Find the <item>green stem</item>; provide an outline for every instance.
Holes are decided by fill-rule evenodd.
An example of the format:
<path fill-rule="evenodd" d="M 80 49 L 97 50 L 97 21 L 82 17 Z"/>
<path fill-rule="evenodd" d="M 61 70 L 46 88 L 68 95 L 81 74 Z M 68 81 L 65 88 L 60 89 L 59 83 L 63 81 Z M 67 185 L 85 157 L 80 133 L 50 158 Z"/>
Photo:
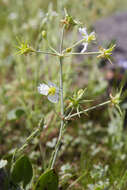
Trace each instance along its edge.
<path fill-rule="evenodd" d="M 20 154 L 28 145 L 34 137 L 39 135 L 41 130 L 42 130 L 41 126 L 43 122 L 43 118 L 39 121 L 38 126 L 38 128 L 34 131 L 32 133 L 29 137 L 28 136 L 24 144 L 18 149 L 17 148 L 15 154 Z"/>
<path fill-rule="evenodd" d="M 14 166 L 15 158 L 18 154 L 19 156 L 21 152 L 22 153 L 24 150 L 29 144 L 34 137 L 39 135 L 41 130 L 42 130 L 42 126 L 41 128 L 43 122 L 43 118 L 41 118 L 38 124 L 38 128 L 34 131 L 32 133 L 29 137 L 28 136 L 24 144 L 18 149 L 16 148 L 13 154 L 11 164 L 11 171 L 12 171 Z"/>
<path fill-rule="evenodd" d="M 71 115 L 65 117 L 65 120 L 69 120 L 73 117 L 77 116 L 77 115 L 85 113 L 89 111 L 97 108 L 105 105 L 111 103 L 111 100 L 109 100 L 107 101 L 102 103 L 91 107 L 77 113 L 75 113 Z"/>
<path fill-rule="evenodd" d="M 51 159 L 51 163 L 49 168 L 51 168 L 51 170 L 54 166 L 58 153 L 62 138 L 64 131 L 64 119 L 63 121 L 64 115 L 64 109 L 63 94 L 63 72 L 62 63 L 63 57 L 59 56 L 60 72 L 60 93 L 61 109 L 61 123 L 60 130 L 57 142 L 55 147 L 55 151 L 54 151 Z M 61 38 L 60 49 L 60 54 L 62 54 L 63 40 L 64 32 L 64 28 L 63 26 Z"/>
<path fill-rule="evenodd" d="M 101 53 L 99 52 L 89 52 L 79 53 L 73 52 L 71 53 L 64 54 L 66 55 L 64 56 L 69 55 L 91 55 L 96 54 L 94 55 L 99 54 Z"/>
<path fill-rule="evenodd" d="M 46 40 L 49 48 L 50 49 L 55 53 L 57 54 L 58 53 L 50 44 L 48 40 L 49 39 Z"/>
<path fill-rule="evenodd" d="M 68 48 L 67 49 L 71 49 L 75 47 L 81 43 L 84 42 L 84 39 L 81 39 L 81 40 L 75 43 L 71 46 Z M 65 48 L 63 51 L 63 53 L 67 51 L 66 50 Z"/>
<path fill-rule="evenodd" d="M 73 183 L 68 186 L 67 190 L 69 189 L 77 183 L 84 177 L 86 176 L 87 172 L 85 171 L 81 176 L 76 179 Z"/>
<path fill-rule="evenodd" d="M 39 50 L 37 50 L 36 53 L 41 53 L 46 55 L 50 55 L 59 56 L 59 54 L 58 53 L 48 52 L 43 51 Z"/>
<path fill-rule="evenodd" d="M 55 150 L 53 154 L 53 157 L 51 159 L 51 164 L 50 168 L 52 169 L 54 166 L 56 159 L 59 149 L 60 145 L 64 130 L 64 120 L 62 118 L 64 118 L 64 110 L 63 95 L 63 86 L 62 71 L 62 60 L 60 56 L 60 86 L 61 98 L 61 123 L 60 130 L 56 146 L 55 145 Z"/>

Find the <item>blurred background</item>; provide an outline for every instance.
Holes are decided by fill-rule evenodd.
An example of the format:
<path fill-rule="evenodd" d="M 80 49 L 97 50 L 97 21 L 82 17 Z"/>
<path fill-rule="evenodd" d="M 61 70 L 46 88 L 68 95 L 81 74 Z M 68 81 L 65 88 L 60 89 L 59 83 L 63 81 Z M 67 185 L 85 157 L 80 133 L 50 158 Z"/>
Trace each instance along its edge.
<path fill-rule="evenodd" d="M 91 99 L 95 101 L 83 105 L 83 109 L 104 101 L 108 99 L 108 94 L 115 89 L 117 90 L 126 70 L 127 66 L 127 46 L 125 45 L 127 40 L 127 0 L 59 0 L 46 0 L 48 1 L 40 0 L 10 0 L 1 0 L 0 3 L 0 157 L 6 154 L 10 154 L 16 147 L 20 147 L 23 143 L 25 139 L 36 127 L 39 120 L 43 115 L 48 126 L 41 135 L 40 140 L 41 147 L 43 151 L 43 155 L 41 155 L 38 143 L 38 139 L 34 139 L 26 151 L 32 160 L 34 166 L 35 174 L 38 175 L 47 167 L 48 161 L 55 144 L 60 122 L 57 116 L 54 112 L 54 106 L 44 97 L 38 94 L 37 89 L 38 84 L 44 81 L 52 81 L 58 85 L 59 84 L 58 65 L 55 57 L 45 56 L 41 54 L 36 55 L 34 54 L 26 56 L 22 55 L 16 55 L 18 43 L 17 38 L 21 41 L 26 40 L 34 49 L 48 50 L 47 42 L 42 38 L 41 34 L 42 30 L 46 30 L 48 35 L 48 40 L 54 48 L 59 49 L 60 30 L 61 28 L 60 20 L 64 17 L 64 9 L 65 7 L 70 15 L 84 24 L 90 32 L 94 30 L 97 32 L 97 44 L 94 44 L 94 48 L 98 48 L 100 44 L 108 47 L 110 43 L 116 43 L 117 47 L 116 52 L 114 52 L 112 60 L 114 65 L 111 66 L 106 60 L 99 61 L 96 56 L 82 57 L 75 56 L 65 59 L 64 72 L 64 91 L 65 105 L 67 105 L 67 97 L 72 96 L 73 92 L 81 88 L 87 88 L 86 93 L 86 99 Z M 71 174 L 74 179 L 80 175 L 83 170 L 94 172 L 95 168 L 91 168 L 95 164 L 101 163 L 99 172 L 106 164 L 110 168 L 110 172 L 104 174 L 104 180 L 108 178 L 112 185 L 119 182 L 127 168 L 127 135 L 123 131 L 123 126 L 126 125 L 125 119 L 127 105 L 125 101 L 122 105 L 123 115 L 121 116 L 117 110 L 110 107 L 104 107 L 91 112 L 87 115 L 73 121 L 69 122 L 68 132 L 64 138 L 61 147 L 60 156 L 57 167 L 62 169 L 60 175 L 67 172 Z M 74 30 L 70 30 L 66 32 L 65 37 L 64 46 L 68 47 L 80 38 L 76 27 Z M 89 184 L 99 180 L 96 178 L 91 178 L 90 173 L 85 182 L 81 180 L 81 184 L 75 187 L 75 189 L 90 188 Z M 60 105 L 55 105 L 55 110 L 59 112 Z M 126 190 L 126 183 L 121 187 Z M 122 40 L 119 38 L 122 34 Z M 123 25 L 118 24 L 123 23 Z"/>

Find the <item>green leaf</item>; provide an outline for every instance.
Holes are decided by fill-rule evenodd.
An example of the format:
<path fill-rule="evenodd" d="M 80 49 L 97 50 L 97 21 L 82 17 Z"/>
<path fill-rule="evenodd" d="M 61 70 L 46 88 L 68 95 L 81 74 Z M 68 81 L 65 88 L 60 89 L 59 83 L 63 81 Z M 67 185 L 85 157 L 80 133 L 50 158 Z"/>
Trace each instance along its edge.
<path fill-rule="evenodd" d="M 52 170 L 49 170 L 42 174 L 39 178 L 35 186 L 35 189 L 33 190 L 58 190 L 58 177 L 54 170 L 55 169 L 50 169 Z"/>
<path fill-rule="evenodd" d="M 20 118 L 25 112 L 23 109 L 24 108 L 17 108 L 12 110 L 7 114 L 8 121 L 9 120 L 15 120 Z"/>
<path fill-rule="evenodd" d="M 31 180 L 33 175 L 33 171 L 31 163 L 28 157 L 24 155 L 20 157 L 16 162 L 13 169 L 11 176 L 13 183 L 17 184 L 18 183 L 22 182 L 23 183 L 23 187 L 25 187 Z"/>

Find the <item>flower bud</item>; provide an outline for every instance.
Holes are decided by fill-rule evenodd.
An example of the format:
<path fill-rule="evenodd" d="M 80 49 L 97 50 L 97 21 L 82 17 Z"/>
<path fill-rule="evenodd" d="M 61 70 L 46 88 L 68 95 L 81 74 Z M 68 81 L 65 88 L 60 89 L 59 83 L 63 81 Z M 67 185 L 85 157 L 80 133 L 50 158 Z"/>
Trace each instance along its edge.
<path fill-rule="evenodd" d="M 47 33 L 44 29 L 42 32 L 43 33 L 41 33 L 43 38 L 46 39 L 47 37 Z"/>
<path fill-rule="evenodd" d="M 72 51 L 72 48 L 67 48 L 66 51 L 68 53 Z"/>

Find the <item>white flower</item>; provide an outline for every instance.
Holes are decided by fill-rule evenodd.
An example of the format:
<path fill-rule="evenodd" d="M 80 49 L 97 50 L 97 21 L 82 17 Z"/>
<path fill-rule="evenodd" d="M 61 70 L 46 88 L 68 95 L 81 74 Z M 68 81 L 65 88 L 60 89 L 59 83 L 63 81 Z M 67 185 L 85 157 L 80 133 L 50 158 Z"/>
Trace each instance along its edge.
<path fill-rule="evenodd" d="M 91 32 L 88 36 L 87 29 L 86 27 L 82 28 L 79 28 L 79 32 L 82 36 L 84 40 L 83 44 L 82 42 L 83 48 L 81 52 L 82 53 L 84 53 L 86 50 L 89 42 L 90 42 L 96 39 L 95 32 Z"/>
<path fill-rule="evenodd" d="M 0 160 L 0 169 L 6 166 L 7 164 L 7 160 Z"/>
<path fill-rule="evenodd" d="M 43 95 L 47 96 L 48 100 L 52 102 L 53 103 L 57 103 L 59 100 L 59 89 L 54 83 L 48 82 L 48 85 L 43 83 L 44 84 L 40 84 L 38 87 L 38 92 Z"/>
<path fill-rule="evenodd" d="M 79 31 L 84 39 L 84 36 L 87 40 L 88 38 L 87 28 L 85 27 L 83 28 L 79 28 Z"/>

